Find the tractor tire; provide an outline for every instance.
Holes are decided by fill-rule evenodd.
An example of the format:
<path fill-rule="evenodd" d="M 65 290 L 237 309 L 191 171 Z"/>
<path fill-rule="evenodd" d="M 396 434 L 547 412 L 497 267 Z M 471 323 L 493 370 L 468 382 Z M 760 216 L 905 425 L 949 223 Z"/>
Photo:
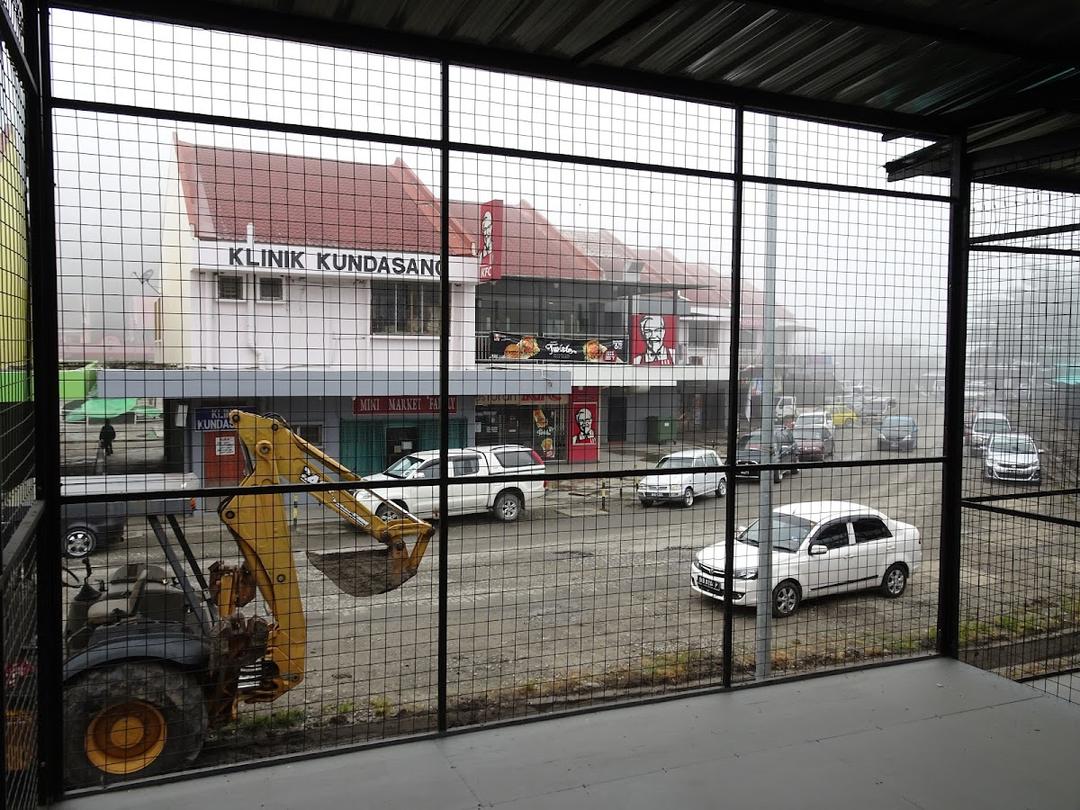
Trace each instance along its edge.
<path fill-rule="evenodd" d="M 185 768 L 191 764 L 202 750 L 208 727 L 206 697 L 194 676 L 158 663 L 133 661 L 92 670 L 65 687 L 64 693 L 65 779 L 71 787 L 103 786 L 133 779 L 154 776 Z"/>

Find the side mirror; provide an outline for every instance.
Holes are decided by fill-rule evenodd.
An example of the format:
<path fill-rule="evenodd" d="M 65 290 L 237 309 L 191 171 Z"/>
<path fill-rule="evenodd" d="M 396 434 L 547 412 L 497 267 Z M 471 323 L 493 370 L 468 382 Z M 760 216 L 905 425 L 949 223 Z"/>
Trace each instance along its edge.
<path fill-rule="evenodd" d="M 808 552 L 808 556 L 825 556 L 828 552 L 828 547 L 824 544 L 815 543 L 810 545 Z"/>

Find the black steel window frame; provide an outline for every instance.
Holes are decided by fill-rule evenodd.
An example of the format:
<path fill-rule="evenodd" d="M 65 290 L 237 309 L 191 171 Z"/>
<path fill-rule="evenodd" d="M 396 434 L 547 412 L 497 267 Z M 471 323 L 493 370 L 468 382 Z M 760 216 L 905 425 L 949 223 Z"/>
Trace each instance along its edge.
<path fill-rule="evenodd" d="M 939 586 L 938 653 L 958 656 L 960 511 L 962 462 L 964 335 L 966 329 L 969 186 L 965 141 L 947 127 L 927 126 L 928 121 L 887 114 L 832 118 L 801 103 L 744 103 L 744 94 L 714 90 L 696 93 L 678 83 L 631 87 L 599 77 L 583 78 L 515 66 L 473 65 L 457 58 L 440 60 L 440 137 L 426 138 L 203 114 L 51 96 L 48 60 L 48 10 L 54 7 L 190 25 L 199 24 L 170 4 L 128 6 L 124 4 L 42 3 L 27 17 L 32 71 L 27 87 L 28 120 L 41 122 L 30 148 L 29 172 L 34 190 L 32 209 L 35 390 L 38 425 L 57 426 L 59 354 L 55 303 L 57 291 L 52 151 L 52 114 L 59 109 L 430 149 L 440 158 L 440 255 L 444 268 L 449 264 L 450 157 L 456 153 L 563 163 L 731 182 L 734 199 L 731 307 L 726 435 L 733 448 L 737 433 L 743 191 L 747 183 L 949 204 L 950 211 L 945 419 L 946 443 L 943 455 L 888 459 L 747 465 L 736 463 L 732 452 L 723 464 L 705 469 L 727 473 L 729 489 L 735 489 L 740 471 L 938 465 L 944 469 L 941 578 Z M 735 162 L 730 172 L 494 146 L 450 139 L 450 70 L 466 65 L 682 99 L 735 111 Z M 915 136 L 952 139 L 953 182 L 948 195 L 870 188 L 856 185 L 748 175 L 743 172 L 744 120 L 747 111 L 774 114 L 790 118 L 869 129 L 901 129 Z M 62 797 L 62 720 L 55 695 L 62 692 L 62 622 L 58 598 L 62 560 L 58 543 L 45 543 L 39 547 L 39 633 L 42 665 L 40 742 L 43 767 L 43 802 Z M 165 490 L 126 495 L 61 496 L 59 430 L 38 433 L 38 496 L 45 508 L 41 531 L 59 533 L 59 505 L 175 497 L 177 492 Z M 450 413 L 450 278 L 440 277 L 439 394 L 440 477 L 436 480 L 364 483 L 367 488 L 438 486 L 439 513 L 448 512 Z M 447 727 L 448 545 L 445 521 L 438 527 L 438 734 L 453 734 L 466 730 Z M 243 33 L 388 53 L 422 60 L 431 58 L 369 42 L 339 41 L 312 33 L 329 29 L 300 25 L 288 32 L 259 26 L 260 16 L 245 16 L 243 21 L 219 27 Z M 755 682 L 733 685 L 733 605 L 725 600 L 723 616 L 723 676 L 719 686 L 623 700 L 564 713 L 575 714 L 615 706 L 680 698 L 687 695 L 756 686 Z M 555 481 L 636 477 L 652 472 L 649 467 L 592 471 L 477 476 L 476 482 Z M 297 493 L 341 489 L 341 483 L 203 488 L 183 491 L 183 497 L 215 497 L 239 493 Z M 725 524 L 726 559 L 731 561 L 735 530 L 734 509 L 727 510 Z M 259 765 L 338 752 L 331 750 L 270 758 Z M 773 678 L 777 681 L 819 677 L 828 671 Z M 725 587 L 731 590 L 734 574 L 730 562 L 724 571 Z M 529 722 L 528 718 L 497 721 L 492 726 Z M 702 468 L 672 468 L 670 473 L 700 472 Z M 386 743 L 347 745 L 349 751 Z M 885 662 L 863 664 L 860 668 L 893 665 Z"/>

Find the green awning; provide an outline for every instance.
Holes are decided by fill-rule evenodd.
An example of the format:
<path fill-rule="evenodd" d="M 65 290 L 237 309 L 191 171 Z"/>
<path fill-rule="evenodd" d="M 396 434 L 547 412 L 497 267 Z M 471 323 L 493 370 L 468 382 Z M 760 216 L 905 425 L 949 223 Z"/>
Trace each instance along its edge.
<path fill-rule="evenodd" d="M 89 420 L 95 420 L 114 419 L 136 410 L 138 398 L 92 398 L 86 400 L 83 404 L 69 412 L 64 419 L 68 422 L 85 422 Z"/>

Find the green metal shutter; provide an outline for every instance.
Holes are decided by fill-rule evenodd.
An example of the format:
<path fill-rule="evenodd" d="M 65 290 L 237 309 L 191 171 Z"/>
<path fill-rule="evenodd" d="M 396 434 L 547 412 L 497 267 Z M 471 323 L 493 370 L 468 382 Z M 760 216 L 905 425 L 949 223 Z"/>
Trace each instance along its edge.
<path fill-rule="evenodd" d="M 382 422 L 350 420 L 343 420 L 341 424 L 341 462 L 356 474 L 365 475 L 383 470 L 383 458 L 385 450 L 385 428 Z"/>
<path fill-rule="evenodd" d="M 426 420 L 419 423 L 421 450 L 437 450 L 439 445 L 439 425 L 437 420 Z M 449 440 L 450 448 L 461 448 L 467 446 L 468 442 L 467 429 L 467 418 L 450 419 L 449 428 Z"/>

